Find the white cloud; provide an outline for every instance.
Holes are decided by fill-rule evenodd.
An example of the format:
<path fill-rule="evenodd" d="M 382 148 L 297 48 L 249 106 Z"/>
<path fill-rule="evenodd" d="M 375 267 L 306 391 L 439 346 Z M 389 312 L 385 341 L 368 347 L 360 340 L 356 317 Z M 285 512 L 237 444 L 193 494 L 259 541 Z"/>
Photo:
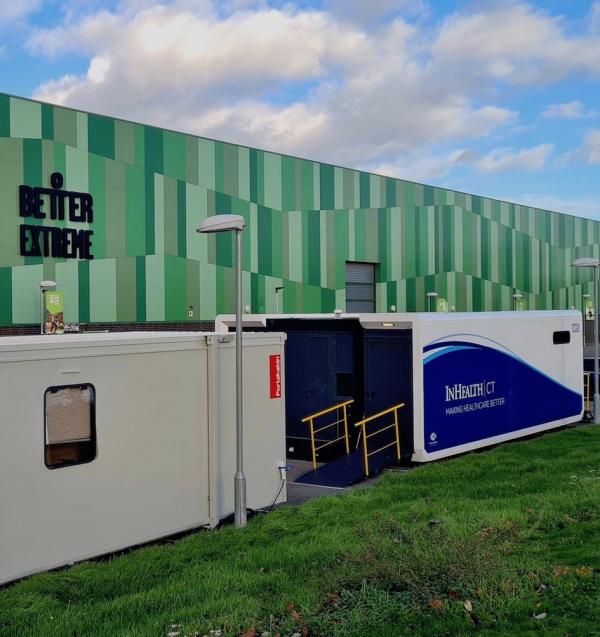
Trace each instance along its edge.
<path fill-rule="evenodd" d="M 553 148 L 553 144 L 543 144 L 534 147 L 516 150 L 511 148 L 498 148 L 482 155 L 470 149 L 458 149 L 442 154 L 421 155 L 414 153 L 396 162 L 382 164 L 368 168 L 385 175 L 410 179 L 417 181 L 426 181 L 443 177 L 453 169 L 459 166 L 468 166 L 479 172 L 488 173 L 495 173 L 513 170 L 528 171 L 540 170 L 545 164 Z"/>
<path fill-rule="evenodd" d="M 563 166 L 572 163 L 582 162 L 591 165 L 600 164 L 600 128 L 594 128 L 587 132 L 581 145 L 565 153 L 559 157 L 559 164 Z"/>
<path fill-rule="evenodd" d="M 493 80 L 522 85 L 544 83 L 553 83 L 573 72 L 582 72 L 596 78 L 600 72 L 598 61 L 600 57 L 600 38 L 591 32 L 571 36 L 560 17 L 554 17 L 542 10 L 537 10 L 525 3 L 508 1 L 485 7 L 469 14 L 458 13 L 451 16 L 444 22 L 433 48 L 434 54 L 446 72 L 453 68 L 464 68 L 466 60 L 471 63 L 466 77 L 458 75 L 459 80 L 479 81 L 483 78 L 489 82 Z"/>
<path fill-rule="evenodd" d="M 41 0 L 6 0 L 0 3 L 0 26 L 4 26 L 17 21 L 38 10 L 41 5 Z"/>
<path fill-rule="evenodd" d="M 465 149 L 457 149 L 441 155 L 424 155 L 413 154 L 393 163 L 385 163 L 368 168 L 378 174 L 421 182 L 425 182 L 434 179 L 438 179 L 448 174 L 451 170 L 459 165 L 472 163 L 473 153 Z"/>
<path fill-rule="evenodd" d="M 59 79 L 48 82 L 40 86 L 36 93 L 36 98 L 45 101 L 63 105 L 69 104 L 71 96 L 80 79 L 74 75 L 65 75 Z"/>
<path fill-rule="evenodd" d="M 405 150 L 442 141 L 483 137 L 518 118 L 512 110 L 488 104 L 475 105 L 470 95 L 450 88 L 450 79 L 443 83 L 430 80 L 431 70 L 413 54 L 423 45 L 416 29 L 400 17 L 370 33 L 351 23 L 338 21 L 324 11 L 261 8 L 235 12 L 222 18 L 182 8 L 181 3 L 169 6 L 158 5 L 125 15 L 103 11 L 78 22 L 34 33 L 28 44 L 33 52 L 54 56 L 73 50 L 85 52 L 92 58 L 86 76 L 75 78 L 69 75 L 41 86 L 34 96 L 50 101 L 287 152 L 318 157 L 346 165 L 389 161 Z M 269 97 L 281 91 L 292 94 L 286 103 L 273 103 Z"/>
<path fill-rule="evenodd" d="M 600 34 L 600 2 L 597 1 L 592 3 L 588 17 L 587 21 L 589 26 L 589 32 L 596 34 Z"/>
<path fill-rule="evenodd" d="M 498 196 L 499 199 L 510 201 L 524 205 L 539 208 L 545 210 L 556 211 L 596 220 L 600 220 L 600 197 L 590 196 L 573 197 L 573 198 L 553 196 L 546 193 L 528 193 L 516 196 L 512 194 L 508 196 Z"/>
<path fill-rule="evenodd" d="M 423 15 L 427 13 L 427 5 L 425 0 L 370 0 L 366 2 L 362 0 L 326 0 L 325 4 L 334 16 L 343 21 L 355 22 L 361 25 L 372 25 L 383 19 L 389 19 L 396 15 L 413 16 Z"/>
<path fill-rule="evenodd" d="M 593 111 L 586 111 L 586 110 L 581 102 L 577 100 L 574 100 L 569 102 L 558 104 L 551 104 L 543 111 L 542 116 L 549 118 L 554 118 L 575 119 L 593 116 L 597 114 Z"/>
<path fill-rule="evenodd" d="M 77 20 L 71 13 L 60 27 L 33 32 L 28 44 L 31 52 L 52 57 L 75 53 L 89 57 L 88 73 L 54 79 L 37 88 L 35 98 L 231 141 L 415 179 L 429 179 L 447 174 L 461 164 L 486 173 L 514 170 L 540 170 L 553 150 L 551 143 L 523 149 L 499 148 L 480 154 L 468 149 L 477 138 L 501 146 L 501 135 L 522 125 L 517 112 L 493 101 L 509 84 L 551 82 L 575 72 L 598 73 L 600 38 L 591 30 L 574 36 L 560 19 L 520 2 L 477 3 L 437 24 L 422 22 L 426 5 L 416 2 L 418 16 L 411 21 L 411 3 L 404 0 L 377 0 L 372 3 L 328 1 L 329 10 L 298 9 L 282 2 L 279 9 L 260 0 L 230 0 L 220 3 L 205 0 L 175 0 L 169 4 L 123 0 L 118 11 L 97 11 Z M 584 110 L 578 101 L 550 106 L 546 111 L 573 115 Z M 363 24 L 359 16 L 368 8 L 372 19 Z M 460 147 L 440 155 L 437 148 Z"/>
<path fill-rule="evenodd" d="M 179 8 L 158 5 L 135 14 L 128 22 L 120 16 L 103 12 L 90 17 L 79 23 L 37 32 L 28 43 L 33 52 L 55 55 L 71 50 L 80 50 L 112 61 L 114 72 L 106 78 L 105 91 L 110 91 L 110 83 L 125 76 L 130 80 L 130 98 L 137 86 L 144 85 L 148 92 L 156 94 L 172 89 L 192 94 L 210 87 L 229 87 L 236 95 L 257 92 L 274 82 L 306 81 L 326 75 L 329 66 L 354 63 L 360 59 L 365 39 L 361 33 L 350 28 L 341 28 L 322 13 L 306 12 L 297 14 L 274 10 L 238 13 L 223 20 L 205 18 Z M 85 94 L 86 86 L 83 77 L 79 89 Z M 162 99 L 169 97 L 163 92 Z"/>
<path fill-rule="evenodd" d="M 584 160 L 589 164 L 600 164 L 600 129 L 593 129 L 587 133 L 581 151 Z"/>
<path fill-rule="evenodd" d="M 553 144 L 541 144 L 534 147 L 517 150 L 510 148 L 495 149 L 482 156 L 476 163 L 477 168 L 483 172 L 488 173 L 502 172 L 512 170 L 538 170 L 543 168 L 549 155 L 554 148 Z"/>
<path fill-rule="evenodd" d="M 67 18 L 60 26 L 44 29 L 33 29 L 25 45 L 32 54 L 40 54 L 52 58 L 65 53 L 76 51 L 85 54 L 92 54 L 103 49 L 109 49 L 117 43 L 120 30 L 120 21 L 119 16 L 104 10 L 74 22 Z"/>

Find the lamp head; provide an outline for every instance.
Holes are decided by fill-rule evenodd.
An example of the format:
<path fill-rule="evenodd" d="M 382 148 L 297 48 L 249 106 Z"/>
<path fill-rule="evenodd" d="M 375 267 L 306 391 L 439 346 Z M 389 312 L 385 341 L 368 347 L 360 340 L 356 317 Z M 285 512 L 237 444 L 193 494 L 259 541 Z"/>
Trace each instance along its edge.
<path fill-rule="evenodd" d="M 55 288 L 57 284 L 56 283 L 55 281 L 49 280 L 44 280 L 39 283 L 39 285 L 42 290 L 50 288 Z"/>
<path fill-rule="evenodd" d="M 205 219 L 197 229 L 197 232 L 202 233 L 213 233 L 229 231 L 242 231 L 245 226 L 245 221 L 244 216 L 232 214 L 216 214 Z"/>
<path fill-rule="evenodd" d="M 600 267 L 600 259 L 593 257 L 583 257 L 575 260 L 571 263 L 571 267 Z"/>

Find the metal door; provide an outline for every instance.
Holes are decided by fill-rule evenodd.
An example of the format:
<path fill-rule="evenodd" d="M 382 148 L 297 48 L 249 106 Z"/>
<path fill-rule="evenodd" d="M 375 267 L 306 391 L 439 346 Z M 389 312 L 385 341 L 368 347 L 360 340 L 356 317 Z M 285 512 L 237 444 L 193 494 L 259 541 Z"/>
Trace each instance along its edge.
<path fill-rule="evenodd" d="M 314 332 L 288 331 L 286 346 L 286 432 L 288 440 L 288 448 L 293 447 L 291 454 L 303 456 L 308 452 L 309 430 L 307 423 L 301 423 L 302 418 L 350 398 L 354 398 L 355 389 L 354 366 L 354 346 L 353 337 L 350 332 L 330 332 L 324 331 Z M 318 439 L 329 440 L 339 436 L 339 432 L 335 427 L 319 433 Z M 332 446 L 331 453 L 337 453 L 336 447 Z"/>
<path fill-rule="evenodd" d="M 306 332 L 288 332 L 285 348 L 286 373 L 286 433 L 288 440 L 288 446 L 298 446 L 299 440 L 302 450 L 309 439 L 309 432 L 306 424 L 301 422 L 302 418 L 332 404 L 334 376 L 331 369 L 331 335 Z"/>
<path fill-rule="evenodd" d="M 412 348 L 412 333 L 407 330 L 388 332 L 366 332 L 364 339 L 364 403 L 365 415 L 372 415 L 401 402 L 406 406 L 399 412 L 401 427 L 401 438 L 402 456 L 412 453 Z"/>

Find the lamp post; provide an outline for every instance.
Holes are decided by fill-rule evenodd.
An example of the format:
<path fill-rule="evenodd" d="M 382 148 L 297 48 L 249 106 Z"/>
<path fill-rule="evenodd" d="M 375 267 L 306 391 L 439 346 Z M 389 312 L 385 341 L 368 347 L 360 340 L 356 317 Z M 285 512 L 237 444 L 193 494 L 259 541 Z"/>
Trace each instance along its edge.
<path fill-rule="evenodd" d="M 598 313 L 597 309 L 598 299 L 598 273 L 600 265 L 600 259 L 593 257 L 582 257 L 572 262 L 570 266 L 578 268 L 590 267 L 594 269 L 594 282 L 593 295 L 595 312 L 594 313 L 594 380 L 594 393 L 593 400 L 594 424 L 600 424 L 600 404 L 599 381 L 600 377 L 599 372 L 599 353 L 598 330 Z"/>
<path fill-rule="evenodd" d="M 584 347 L 586 344 L 586 331 L 585 327 L 586 323 L 586 313 L 587 299 L 591 298 L 590 297 L 590 294 L 585 293 L 587 294 L 582 294 L 582 309 L 583 327 L 582 325 L 583 333 L 583 341 Z"/>
<path fill-rule="evenodd" d="M 56 287 L 56 282 L 51 280 L 44 280 L 39 283 L 40 291 L 40 333 L 43 334 L 45 333 L 45 328 L 44 330 L 46 320 L 45 309 L 44 297 L 44 293 L 49 290 L 54 290 Z"/>
<path fill-rule="evenodd" d="M 523 294 L 517 292 L 512 295 L 513 301 L 513 310 L 516 311 L 517 309 L 517 304 L 519 300 L 523 298 Z"/>
<path fill-rule="evenodd" d="M 237 529 L 246 526 L 246 480 L 243 469 L 243 396 L 242 373 L 242 323 L 241 319 L 242 301 L 242 235 L 245 225 L 244 217 L 232 214 L 217 214 L 204 220 L 196 231 L 200 233 L 236 232 L 236 339 L 235 343 L 236 357 L 236 471 L 234 479 L 234 524 Z"/>
<path fill-rule="evenodd" d="M 432 306 L 435 301 L 435 300 L 438 295 L 438 293 L 434 291 L 427 293 L 428 303 L 428 311 L 431 312 L 433 311 Z"/>

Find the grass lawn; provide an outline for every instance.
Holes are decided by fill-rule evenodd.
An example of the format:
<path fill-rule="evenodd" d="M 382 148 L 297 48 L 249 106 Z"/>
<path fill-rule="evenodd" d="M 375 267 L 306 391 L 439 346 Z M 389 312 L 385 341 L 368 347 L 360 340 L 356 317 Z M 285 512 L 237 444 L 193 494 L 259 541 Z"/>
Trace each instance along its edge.
<path fill-rule="evenodd" d="M 220 630 L 223 636 L 260 633 L 336 636 L 548 635 L 581 637 L 600 634 L 600 427 L 585 426 L 423 467 L 406 474 L 389 474 L 374 486 L 336 497 L 326 498 L 252 519 L 244 531 L 226 527 L 214 532 L 201 531 L 173 543 L 147 547 L 108 561 L 81 564 L 63 571 L 35 576 L 0 591 L 0 633 L 1 637 L 60 636 L 166 636 L 174 623 L 181 636 Z"/>

